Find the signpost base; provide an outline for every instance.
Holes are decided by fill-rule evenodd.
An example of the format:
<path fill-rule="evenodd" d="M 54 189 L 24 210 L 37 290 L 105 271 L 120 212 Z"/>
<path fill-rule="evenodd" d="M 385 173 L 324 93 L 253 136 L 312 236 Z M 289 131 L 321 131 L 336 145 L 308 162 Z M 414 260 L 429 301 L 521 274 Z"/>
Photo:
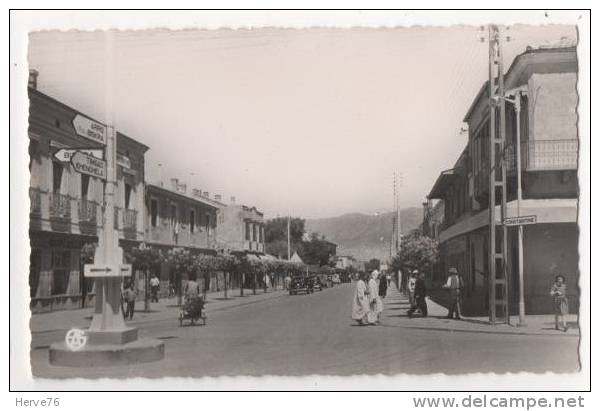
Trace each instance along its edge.
<path fill-rule="evenodd" d="M 79 348 L 75 349 L 62 342 L 51 345 L 49 355 L 50 364 L 58 366 L 87 367 L 125 365 L 143 362 L 157 361 L 164 358 L 164 343 L 158 340 L 145 338 L 138 340 L 138 329 L 126 325 L 121 311 L 120 296 L 121 277 L 107 277 L 96 279 L 96 298 L 95 311 L 89 329 L 82 331 L 86 342 Z"/>

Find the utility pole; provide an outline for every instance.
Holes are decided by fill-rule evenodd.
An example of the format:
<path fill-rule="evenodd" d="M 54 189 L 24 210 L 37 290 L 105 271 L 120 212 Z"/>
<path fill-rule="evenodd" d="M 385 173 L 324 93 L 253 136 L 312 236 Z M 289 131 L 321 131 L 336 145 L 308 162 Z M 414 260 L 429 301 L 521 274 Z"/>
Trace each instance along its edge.
<path fill-rule="evenodd" d="M 521 143 L 520 130 L 521 126 L 520 122 L 521 100 L 521 91 L 515 95 L 515 101 L 514 105 L 516 120 L 516 159 L 517 181 L 517 216 L 520 217 L 521 211 L 520 209 L 522 196 L 521 167 Z M 518 252 L 519 286 L 519 326 L 526 326 L 525 319 L 524 283 L 523 260 L 523 224 L 518 224 Z"/>
<path fill-rule="evenodd" d="M 505 142 L 505 103 L 503 97 L 504 89 L 503 56 L 500 35 L 498 27 L 491 24 L 488 28 L 489 42 L 489 95 L 490 153 L 489 200 L 489 305 L 489 319 L 492 324 L 497 323 L 497 307 L 501 306 L 505 321 L 510 323 L 510 316 L 508 304 L 508 280 L 506 259 L 507 241 L 507 228 L 503 223 L 506 213 L 506 162 L 504 154 Z M 501 188 L 501 212 L 502 236 L 500 244 L 500 253 L 497 252 L 496 209 L 496 187 Z M 496 135 L 496 118 L 497 108 L 499 108 L 498 128 L 499 136 Z M 498 78 L 498 92 L 501 98 L 496 94 L 496 74 Z M 500 182 L 496 178 L 496 171 L 500 171 L 501 175 Z M 496 158 L 497 151 L 501 157 L 498 162 Z M 498 285 L 502 291 L 498 293 Z M 497 70 L 494 69 L 497 63 Z"/>
<path fill-rule="evenodd" d="M 288 261 L 290 260 L 291 256 L 291 252 L 290 233 L 290 215 L 288 211 L 287 228 L 287 257 Z"/>

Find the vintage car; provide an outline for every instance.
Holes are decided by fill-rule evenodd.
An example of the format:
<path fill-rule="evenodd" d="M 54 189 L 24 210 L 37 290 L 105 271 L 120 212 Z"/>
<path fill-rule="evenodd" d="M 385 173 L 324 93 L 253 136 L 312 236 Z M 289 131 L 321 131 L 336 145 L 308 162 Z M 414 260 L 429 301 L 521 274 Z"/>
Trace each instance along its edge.
<path fill-rule="evenodd" d="M 304 293 L 310 293 L 309 289 L 307 279 L 303 277 L 298 276 L 293 278 L 292 278 L 290 286 L 289 293 L 291 295 L 295 295 L 301 292 Z"/>
<path fill-rule="evenodd" d="M 307 280 L 309 292 L 320 291 L 322 291 L 323 286 L 321 281 L 319 277 L 317 276 L 309 276 Z"/>

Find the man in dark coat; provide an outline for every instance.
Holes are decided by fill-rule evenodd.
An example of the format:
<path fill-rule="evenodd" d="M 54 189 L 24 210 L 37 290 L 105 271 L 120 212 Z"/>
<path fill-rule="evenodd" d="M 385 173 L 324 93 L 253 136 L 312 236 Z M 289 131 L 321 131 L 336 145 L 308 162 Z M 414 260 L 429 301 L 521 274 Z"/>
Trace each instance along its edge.
<path fill-rule="evenodd" d="M 380 275 L 378 293 L 380 298 L 383 299 L 386 297 L 387 293 L 388 284 L 386 276 L 383 274 Z"/>
<path fill-rule="evenodd" d="M 409 318 L 411 317 L 418 308 L 423 317 L 427 317 L 428 313 L 426 298 L 427 291 L 424 278 L 424 273 L 419 273 L 415 284 L 414 297 L 414 303 L 407 313 Z"/>

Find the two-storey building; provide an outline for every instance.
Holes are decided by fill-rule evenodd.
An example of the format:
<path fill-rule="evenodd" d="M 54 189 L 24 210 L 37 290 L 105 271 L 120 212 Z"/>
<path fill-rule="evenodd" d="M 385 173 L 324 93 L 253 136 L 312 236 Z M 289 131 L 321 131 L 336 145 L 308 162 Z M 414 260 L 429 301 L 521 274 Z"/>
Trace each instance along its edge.
<path fill-rule="evenodd" d="M 577 57 L 575 47 L 530 49 L 517 56 L 504 76 L 504 82 L 507 96 L 513 103 L 506 102 L 506 148 L 504 156 L 507 162 L 506 188 L 507 198 L 507 217 L 517 216 L 517 180 L 515 148 L 518 127 L 521 141 L 521 198 L 519 216 L 536 216 L 536 224 L 524 225 L 523 258 L 526 313 L 531 314 L 552 312 L 552 305 L 549 290 L 555 275 L 563 274 L 569 283 L 570 310 L 576 312 L 578 308 L 578 229 L 577 222 L 578 190 L 577 169 L 578 165 L 577 96 Z M 488 309 L 489 237 L 489 203 L 494 200 L 496 221 L 500 225 L 500 195 L 490 195 L 490 114 L 499 118 L 497 109 L 491 114 L 487 82 L 475 98 L 464 119 L 469 129 L 468 143 L 452 169 L 442 172 L 430 192 L 428 199 L 441 199 L 444 203 L 444 216 L 439 235 L 442 270 L 455 265 L 465 278 L 465 309 L 474 312 L 483 312 Z M 508 227 L 507 267 L 509 275 L 509 294 L 511 309 L 515 311 L 518 298 L 518 254 L 517 227 Z M 518 115 L 514 107 L 520 107 Z"/>
<path fill-rule="evenodd" d="M 30 199 L 30 225 L 29 229 L 31 250 L 29 279 L 32 311 L 36 312 L 80 307 L 89 302 L 93 294 L 93 281 L 84 281 L 82 274 L 82 250 L 85 244 L 97 243 L 105 212 L 115 212 L 115 227 L 119 230 L 121 245 L 125 248 L 143 241 L 143 222 L 142 217 L 144 188 L 144 156 L 148 147 L 122 134 L 117 132 L 117 150 L 119 159 L 117 169 L 116 208 L 106 211 L 103 204 L 104 180 L 94 176 L 77 172 L 69 162 L 69 150 L 76 149 L 94 150 L 95 155 L 103 156 L 106 125 L 36 90 L 33 81 L 28 89 L 30 105 L 29 111 Z"/>
<path fill-rule="evenodd" d="M 224 252 L 239 253 L 249 253 L 261 255 L 265 253 L 265 237 L 264 233 L 265 227 L 264 214 L 254 207 L 232 203 L 219 208 L 218 224 L 219 228 L 217 238 L 218 248 Z"/>

